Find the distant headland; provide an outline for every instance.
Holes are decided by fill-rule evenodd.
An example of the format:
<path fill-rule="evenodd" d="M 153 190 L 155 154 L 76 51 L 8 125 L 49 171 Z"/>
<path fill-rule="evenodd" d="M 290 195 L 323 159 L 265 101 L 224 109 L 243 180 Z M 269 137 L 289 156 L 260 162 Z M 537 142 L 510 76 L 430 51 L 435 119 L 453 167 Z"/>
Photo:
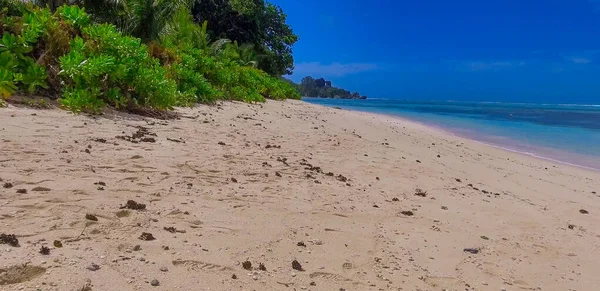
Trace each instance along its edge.
<path fill-rule="evenodd" d="M 344 89 L 333 87 L 331 81 L 326 80 L 323 78 L 316 79 L 312 77 L 309 76 L 302 78 L 300 84 L 295 84 L 297 89 L 301 96 L 308 97 L 328 98 L 351 99 L 367 99 L 367 96 L 362 95 L 357 92 L 353 93 Z"/>

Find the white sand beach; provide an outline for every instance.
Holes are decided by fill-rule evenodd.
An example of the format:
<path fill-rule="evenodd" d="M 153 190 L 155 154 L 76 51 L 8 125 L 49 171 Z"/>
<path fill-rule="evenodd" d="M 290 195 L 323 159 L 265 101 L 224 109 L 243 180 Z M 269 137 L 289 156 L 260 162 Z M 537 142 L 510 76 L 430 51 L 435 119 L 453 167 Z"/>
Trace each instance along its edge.
<path fill-rule="evenodd" d="M 183 118 L 165 121 L 118 113 L 94 117 L 75 115 L 58 109 L 37 110 L 12 106 L 0 109 L 0 205 L 0 233 L 16 236 L 20 245 L 0 244 L 0 290 L 437 290 L 598 290 L 600 281 L 600 173 L 522 155 L 447 134 L 428 127 L 392 117 L 328 108 L 297 101 L 271 102 L 255 105 L 227 102 L 219 105 L 177 109 Z M 144 210 L 120 209 L 129 199 L 146 205 Z M 50 248 L 46 255 L 40 253 L 42 246 Z"/>

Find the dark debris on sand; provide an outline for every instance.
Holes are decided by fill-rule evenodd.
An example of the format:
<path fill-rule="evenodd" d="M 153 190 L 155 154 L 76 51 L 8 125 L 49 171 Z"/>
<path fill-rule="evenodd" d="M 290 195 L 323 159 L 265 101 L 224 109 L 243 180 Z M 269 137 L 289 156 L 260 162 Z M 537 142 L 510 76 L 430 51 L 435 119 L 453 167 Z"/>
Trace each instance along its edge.
<path fill-rule="evenodd" d="M 419 188 L 416 188 L 415 190 L 415 194 L 416 196 L 425 197 L 427 196 L 427 191 L 425 191 Z"/>
<path fill-rule="evenodd" d="M 314 166 L 307 161 L 306 159 L 302 159 L 300 162 L 300 165 L 305 166 L 305 170 L 307 170 L 318 173 L 323 173 L 322 168 L 317 166 Z"/>
<path fill-rule="evenodd" d="M 39 252 L 40 254 L 45 255 L 49 255 L 50 253 L 50 248 L 46 247 L 47 246 L 42 246 Z"/>
<path fill-rule="evenodd" d="M 411 211 L 401 211 L 400 213 L 406 216 L 412 216 L 415 214 Z"/>
<path fill-rule="evenodd" d="M 168 141 L 179 143 L 184 143 L 186 142 L 182 139 L 181 138 L 177 139 L 167 138 Z"/>
<path fill-rule="evenodd" d="M 242 264 L 242 267 L 247 270 L 252 270 L 252 264 L 251 262 L 247 260 L 248 261 L 244 261 Z"/>
<path fill-rule="evenodd" d="M 177 231 L 175 227 L 165 227 L 163 228 L 166 232 L 167 231 L 171 233 L 176 233 Z"/>
<path fill-rule="evenodd" d="M 95 215 L 91 214 L 86 214 L 85 218 L 88 220 L 93 221 L 98 221 L 98 219 Z"/>
<path fill-rule="evenodd" d="M 277 157 L 277 161 L 282 163 L 287 166 L 289 166 L 289 163 L 287 161 L 288 159 L 284 157 Z"/>
<path fill-rule="evenodd" d="M 151 132 L 146 128 L 142 126 L 137 126 L 137 131 L 135 132 L 130 136 L 124 135 L 120 136 L 116 136 L 116 138 L 120 139 L 134 143 L 147 142 L 151 143 L 155 143 L 157 141 L 154 137 L 158 136 L 156 134 Z"/>
<path fill-rule="evenodd" d="M 473 254 L 477 254 L 481 251 L 477 248 L 466 248 L 462 251 L 467 252 Z"/>
<path fill-rule="evenodd" d="M 146 209 L 146 205 L 141 203 L 139 203 L 133 200 L 128 200 L 126 204 L 125 205 L 120 207 L 120 209 L 124 209 L 139 210 L 144 210 Z"/>
<path fill-rule="evenodd" d="M 47 192 L 52 190 L 50 188 L 38 186 L 39 187 L 35 187 L 31 189 L 31 191 L 42 192 Z"/>
<path fill-rule="evenodd" d="M 0 236 L 0 244 L 7 244 L 14 247 L 18 247 L 19 246 L 19 242 L 15 235 L 13 234 L 7 234 L 1 233 Z"/>
<path fill-rule="evenodd" d="M 150 233 L 143 232 L 140 236 L 139 238 L 140 240 L 149 241 L 155 240 L 156 238 Z"/>
<path fill-rule="evenodd" d="M 296 260 L 295 259 L 292 263 L 292 267 L 294 270 L 303 271 L 304 271 L 304 270 L 301 264 Z"/>

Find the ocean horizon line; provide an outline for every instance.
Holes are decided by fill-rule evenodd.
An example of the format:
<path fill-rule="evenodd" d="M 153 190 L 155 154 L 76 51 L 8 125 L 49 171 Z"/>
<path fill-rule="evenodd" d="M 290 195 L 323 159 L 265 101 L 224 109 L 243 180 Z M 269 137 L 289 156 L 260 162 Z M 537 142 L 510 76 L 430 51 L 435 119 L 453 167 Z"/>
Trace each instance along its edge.
<path fill-rule="evenodd" d="M 396 101 L 412 102 L 416 103 L 421 102 L 425 103 L 428 102 L 438 102 L 461 103 L 468 103 L 491 104 L 524 105 L 558 106 L 569 106 L 596 107 L 600 107 L 600 104 L 576 103 L 553 103 L 519 102 L 497 101 L 458 100 L 448 99 L 414 99 L 392 98 L 379 97 L 375 98 L 361 99 L 346 99 L 338 98 L 312 97 L 306 97 L 306 96 L 301 99 L 325 99 L 344 100 L 371 101 L 375 100 Z"/>

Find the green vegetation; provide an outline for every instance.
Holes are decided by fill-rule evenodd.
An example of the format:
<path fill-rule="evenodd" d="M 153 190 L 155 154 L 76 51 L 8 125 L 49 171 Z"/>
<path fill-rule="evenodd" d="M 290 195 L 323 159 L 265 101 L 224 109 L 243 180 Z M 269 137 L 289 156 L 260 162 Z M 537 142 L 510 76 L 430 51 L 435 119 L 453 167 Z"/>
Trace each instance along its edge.
<path fill-rule="evenodd" d="M 239 43 L 251 45 L 256 54 L 259 68 L 273 76 L 280 76 L 292 73 L 294 61 L 292 54 L 292 46 L 298 41 L 298 37 L 286 23 L 286 17 L 281 8 L 263 0 L 199 0 L 194 3 L 192 13 L 195 19 L 200 22 L 209 22 L 208 31 L 215 38 L 226 38 Z"/>
<path fill-rule="evenodd" d="M 346 90 L 338 88 L 332 86 L 331 81 L 328 81 L 322 78 L 317 79 L 307 76 L 301 80 L 301 83 L 296 85 L 297 88 L 301 95 L 301 96 L 312 97 L 330 98 L 353 99 L 367 99 L 367 96 L 362 96 L 357 92 L 352 93 Z"/>
<path fill-rule="evenodd" d="M 297 37 L 280 51 L 277 44 L 266 39 L 261 40 L 268 48 L 256 46 L 257 42 L 211 38 L 210 20 L 197 25 L 191 15 L 193 0 L 87 0 L 75 1 L 79 6 L 60 5 L 61 0 L 25 2 L 17 0 L 0 0 L 0 97 L 5 99 L 14 94 L 33 94 L 56 97 L 64 108 L 77 112 L 99 112 L 106 104 L 122 110 L 146 107 L 160 110 L 171 109 L 175 106 L 188 106 L 197 102 L 210 103 L 220 100 L 236 100 L 248 102 L 263 102 L 267 98 L 273 99 L 300 98 L 296 88 L 280 76 L 291 65 L 282 63 L 283 68 L 266 72 L 260 68 L 272 68 L 279 64 L 279 59 L 263 57 L 268 54 L 291 60 L 291 46 Z M 285 16 L 280 9 L 268 3 L 260 2 L 263 8 L 272 12 L 273 21 L 288 28 L 284 33 L 294 35 L 285 23 Z M 219 7 L 244 7 L 244 3 L 259 3 L 252 0 L 219 1 Z M 287 37 L 278 32 L 262 32 L 272 40 Z M 256 6 L 250 6 L 248 11 L 258 11 Z M 285 51 L 289 56 L 277 55 Z"/>

